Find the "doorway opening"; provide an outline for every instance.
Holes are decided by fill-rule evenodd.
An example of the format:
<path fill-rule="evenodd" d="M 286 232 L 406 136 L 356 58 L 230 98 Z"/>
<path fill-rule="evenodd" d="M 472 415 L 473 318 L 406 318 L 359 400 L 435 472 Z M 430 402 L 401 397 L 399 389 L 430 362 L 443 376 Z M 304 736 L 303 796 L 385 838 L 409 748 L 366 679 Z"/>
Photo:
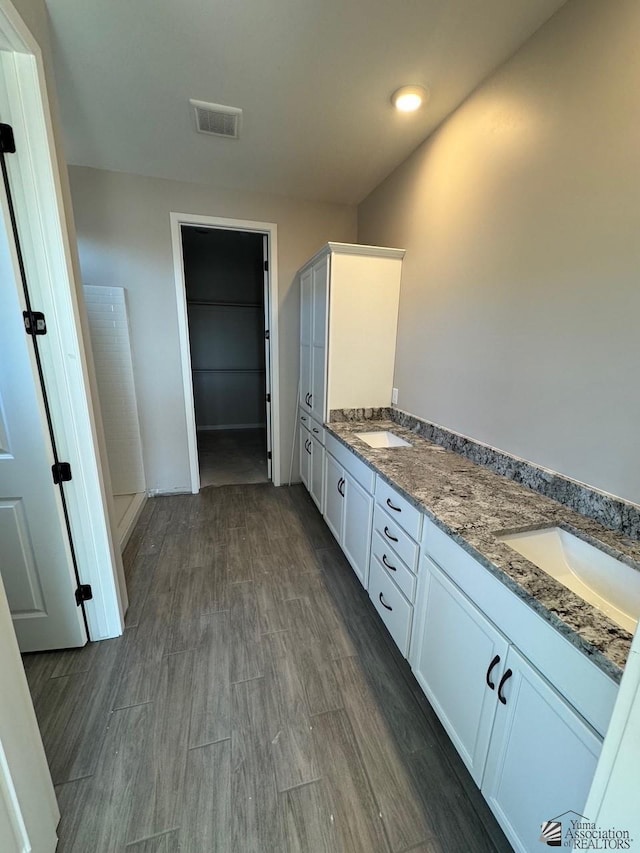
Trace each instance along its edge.
<path fill-rule="evenodd" d="M 179 314 L 182 302 L 184 326 L 181 337 L 187 423 L 190 428 L 190 456 L 193 492 L 208 486 L 266 482 L 273 479 L 273 411 L 274 407 L 272 301 L 273 274 L 270 263 L 272 233 L 249 223 L 243 228 L 242 223 L 220 224 L 220 220 L 181 217 L 174 224 L 174 252 L 179 249 L 180 270 L 176 268 Z"/>

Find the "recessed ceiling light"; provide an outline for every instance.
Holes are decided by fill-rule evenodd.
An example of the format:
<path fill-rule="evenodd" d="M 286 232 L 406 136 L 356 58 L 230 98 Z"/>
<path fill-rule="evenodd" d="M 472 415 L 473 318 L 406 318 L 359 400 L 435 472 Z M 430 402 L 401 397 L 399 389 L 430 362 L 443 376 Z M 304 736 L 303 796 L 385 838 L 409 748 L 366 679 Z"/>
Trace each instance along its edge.
<path fill-rule="evenodd" d="M 428 98 L 428 92 L 424 87 L 416 85 L 407 85 L 396 90 L 391 97 L 391 101 L 398 110 L 404 112 L 412 112 L 417 110 L 425 103 Z"/>

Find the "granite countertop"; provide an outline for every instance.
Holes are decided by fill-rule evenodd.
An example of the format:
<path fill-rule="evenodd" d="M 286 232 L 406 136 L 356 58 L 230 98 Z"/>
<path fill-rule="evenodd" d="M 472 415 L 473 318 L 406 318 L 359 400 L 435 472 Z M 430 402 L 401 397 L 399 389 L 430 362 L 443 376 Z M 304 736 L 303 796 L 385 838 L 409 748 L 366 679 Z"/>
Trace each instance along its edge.
<path fill-rule="evenodd" d="M 497 474 L 431 442 L 390 420 L 326 423 L 325 428 L 401 493 L 485 567 L 615 680 L 620 681 L 633 636 L 498 539 L 498 535 L 543 527 L 560 526 L 640 571 L 640 542 L 608 529 L 553 500 Z M 408 441 L 412 446 L 387 449 L 373 449 L 356 437 L 355 432 L 389 430 Z"/>

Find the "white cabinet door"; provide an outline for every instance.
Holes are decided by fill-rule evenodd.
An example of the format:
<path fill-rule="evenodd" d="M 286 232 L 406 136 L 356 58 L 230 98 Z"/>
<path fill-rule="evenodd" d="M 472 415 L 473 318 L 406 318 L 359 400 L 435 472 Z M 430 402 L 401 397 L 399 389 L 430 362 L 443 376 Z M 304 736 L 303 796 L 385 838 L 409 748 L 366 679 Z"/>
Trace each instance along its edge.
<path fill-rule="evenodd" d="M 310 491 L 310 465 L 311 461 L 310 440 L 309 431 L 300 423 L 299 428 L 300 456 L 300 471 L 301 479 L 306 488 Z"/>
<path fill-rule="evenodd" d="M 302 273 L 300 283 L 301 314 L 300 323 L 300 339 L 301 343 L 311 345 L 312 339 L 312 307 L 313 273 L 311 268 Z"/>
<path fill-rule="evenodd" d="M 321 512 L 323 507 L 324 485 L 324 448 L 318 439 L 310 434 L 310 446 L 311 450 L 309 475 L 310 474 L 309 490 L 312 498 Z"/>
<path fill-rule="evenodd" d="M 515 850 L 527 853 L 540 847 L 541 824 L 557 819 L 562 823 L 564 844 L 571 820 L 582 814 L 601 748 L 601 740 L 551 686 L 512 646 L 508 654 L 497 709 L 482 789 L 484 795 Z"/>
<path fill-rule="evenodd" d="M 326 351 L 327 329 L 327 311 L 329 262 L 326 257 L 313 267 L 313 276 L 312 299 L 313 304 L 311 346 L 311 413 L 322 423 L 326 418 L 325 406 L 326 386 Z"/>
<path fill-rule="evenodd" d="M 504 670 L 509 642 L 482 613 L 426 556 L 422 561 L 414 612 L 414 623 L 409 660 L 418 681 L 477 784 L 481 784 L 497 703 L 497 687 Z"/>
<path fill-rule="evenodd" d="M 373 497 L 354 479 L 349 474 L 345 474 L 343 488 L 344 496 L 344 524 L 342 540 L 342 548 L 356 574 L 363 586 L 367 588 L 373 513 Z"/>
<path fill-rule="evenodd" d="M 344 497 L 343 492 L 344 474 L 343 469 L 330 453 L 325 452 L 325 478 L 324 519 L 339 544 L 342 544 L 344 521 Z"/>
<path fill-rule="evenodd" d="M 312 377 L 311 373 L 312 353 L 313 292 L 313 274 L 311 268 L 301 275 L 300 284 L 300 298 L 301 302 L 300 311 L 300 404 L 309 408 L 312 389 Z"/>

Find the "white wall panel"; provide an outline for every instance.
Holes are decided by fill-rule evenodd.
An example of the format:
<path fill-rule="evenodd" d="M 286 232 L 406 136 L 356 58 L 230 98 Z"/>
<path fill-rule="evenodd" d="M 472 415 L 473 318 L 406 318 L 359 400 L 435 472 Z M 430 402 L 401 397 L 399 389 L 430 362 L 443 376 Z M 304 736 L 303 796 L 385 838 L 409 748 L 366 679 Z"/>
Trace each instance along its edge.
<path fill-rule="evenodd" d="M 114 495 L 139 493 L 145 491 L 145 483 L 139 422 L 133 372 L 125 294 L 124 288 L 85 285 L 84 290 L 102 414 L 107 446 L 107 451 Z"/>

